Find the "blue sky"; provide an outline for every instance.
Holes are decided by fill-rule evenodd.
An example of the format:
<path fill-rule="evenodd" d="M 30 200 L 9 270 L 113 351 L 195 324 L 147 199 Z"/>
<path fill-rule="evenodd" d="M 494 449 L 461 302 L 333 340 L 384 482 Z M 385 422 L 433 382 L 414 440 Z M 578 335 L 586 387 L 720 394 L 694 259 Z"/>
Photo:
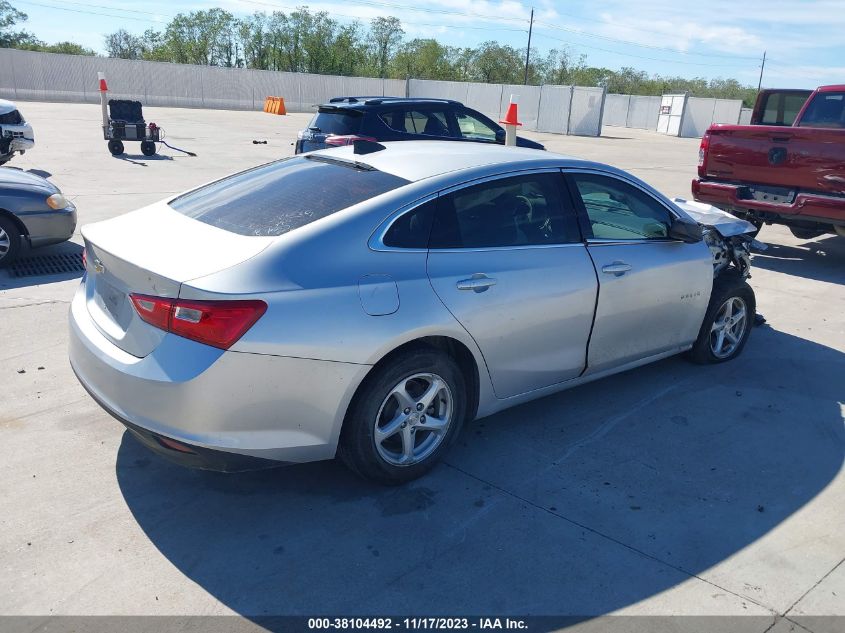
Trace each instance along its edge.
<path fill-rule="evenodd" d="M 175 13 L 220 6 L 238 15 L 274 10 L 289 11 L 302 4 L 314 10 L 325 10 L 340 21 L 367 20 L 380 15 L 394 15 L 400 18 L 409 37 L 434 37 L 446 44 L 470 47 L 490 38 L 516 47 L 525 47 L 530 9 L 535 8 L 534 46 L 541 51 L 567 47 L 573 54 L 586 54 L 588 64 L 616 69 L 626 65 L 661 75 L 731 77 L 756 86 L 763 50 L 769 51 L 763 84 L 772 87 L 808 87 L 845 81 L 845 0 L 701 0 L 694 2 L 659 0 L 603 0 L 596 2 L 541 0 L 526 1 L 508 0 L 331 0 L 307 2 L 292 0 L 222 0 L 207 2 L 199 0 L 130 2 L 109 0 L 10 0 L 12 5 L 30 15 L 25 27 L 47 42 L 69 39 L 99 51 L 103 51 L 103 35 L 122 27 L 137 33 L 149 27 L 162 28 Z"/>

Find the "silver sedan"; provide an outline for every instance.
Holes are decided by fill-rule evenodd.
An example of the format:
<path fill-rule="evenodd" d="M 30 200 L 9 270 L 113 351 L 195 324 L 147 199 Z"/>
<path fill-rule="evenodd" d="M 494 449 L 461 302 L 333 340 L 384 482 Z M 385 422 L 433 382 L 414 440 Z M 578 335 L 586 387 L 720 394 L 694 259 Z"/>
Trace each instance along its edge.
<path fill-rule="evenodd" d="M 239 173 L 118 218 L 83 227 L 88 270 L 73 300 L 70 315 L 70 361 L 80 381 L 99 403 L 151 449 L 185 464 L 228 471 L 341 457 L 356 473 L 387 483 L 405 482 L 426 473 L 452 444 L 466 422 L 551 393 L 682 352 L 701 363 L 721 362 L 738 356 L 748 339 L 755 309 L 741 237 L 724 238 L 647 185 L 618 169 L 535 150 L 445 142 L 362 143 L 282 160 Z"/>

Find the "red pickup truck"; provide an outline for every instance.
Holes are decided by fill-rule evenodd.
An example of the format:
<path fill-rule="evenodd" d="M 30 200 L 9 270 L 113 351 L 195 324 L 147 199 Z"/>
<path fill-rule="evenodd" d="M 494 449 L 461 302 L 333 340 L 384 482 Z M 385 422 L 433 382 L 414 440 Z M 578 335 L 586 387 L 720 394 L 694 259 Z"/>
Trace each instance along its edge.
<path fill-rule="evenodd" d="M 805 99 L 807 91 L 764 91 L 758 97 L 750 125 L 712 125 L 702 138 L 699 152 L 698 177 L 692 181 L 692 193 L 696 200 L 708 203 L 748 220 L 760 227 L 764 224 L 785 224 L 797 238 L 811 239 L 830 232 L 845 237 L 845 85 L 821 86 Z"/>

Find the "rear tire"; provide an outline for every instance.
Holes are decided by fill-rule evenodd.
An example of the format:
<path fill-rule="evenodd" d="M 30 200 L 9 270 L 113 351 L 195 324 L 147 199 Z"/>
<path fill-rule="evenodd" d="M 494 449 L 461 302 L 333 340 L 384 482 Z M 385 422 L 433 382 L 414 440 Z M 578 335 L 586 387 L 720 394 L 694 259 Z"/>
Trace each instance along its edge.
<path fill-rule="evenodd" d="M 124 145 L 122 141 L 118 139 L 112 139 L 108 141 L 108 148 L 111 154 L 114 156 L 120 155 L 124 153 Z"/>
<path fill-rule="evenodd" d="M 0 214 L 0 268 L 10 264 L 17 259 L 21 248 L 21 233 L 13 221 L 6 216 Z"/>
<path fill-rule="evenodd" d="M 710 301 L 697 339 L 689 353 L 689 359 L 698 364 L 711 364 L 724 362 L 737 357 L 742 351 L 746 344 L 755 321 L 756 307 L 756 300 L 753 289 L 737 274 L 728 271 L 715 279 Z"/>
<path fill-rule="evenodd" d="M 341 434 L 338 454 L 342 461 L 352 470 L 364 478 L 390 485 L 397 485 L 419 478 L 432 468 L 460 433 L 467 410 L 466 384 L 457 363 L 448 355 L 434 348 L 422 347 L 405 352 L 387 361 L 366 378 L 353 399 L 346 416 Z"/>

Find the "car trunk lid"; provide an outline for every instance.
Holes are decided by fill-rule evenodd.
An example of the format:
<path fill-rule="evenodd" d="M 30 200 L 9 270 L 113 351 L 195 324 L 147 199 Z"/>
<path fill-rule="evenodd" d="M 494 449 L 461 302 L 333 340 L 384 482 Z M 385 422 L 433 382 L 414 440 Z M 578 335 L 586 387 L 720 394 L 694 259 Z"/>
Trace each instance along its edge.
<path fill-rule="evenodd" d="M 137 357 L 145 356 L 154 350 L 166 333 L 143 321 L 137 313 L 129 297 L 132 293 L 172 298 L 178 297 L 182 282 L 211 274 L 238 264 L 256 255 L 269 245 L 273 238 L 238 235 L 186 217 L 162 202 L 108 221 L 86 226 L 82 231 L 86 246 L 87 260 L 86 301 L 91 318 L 104 336 L 121 349 Z"/>

